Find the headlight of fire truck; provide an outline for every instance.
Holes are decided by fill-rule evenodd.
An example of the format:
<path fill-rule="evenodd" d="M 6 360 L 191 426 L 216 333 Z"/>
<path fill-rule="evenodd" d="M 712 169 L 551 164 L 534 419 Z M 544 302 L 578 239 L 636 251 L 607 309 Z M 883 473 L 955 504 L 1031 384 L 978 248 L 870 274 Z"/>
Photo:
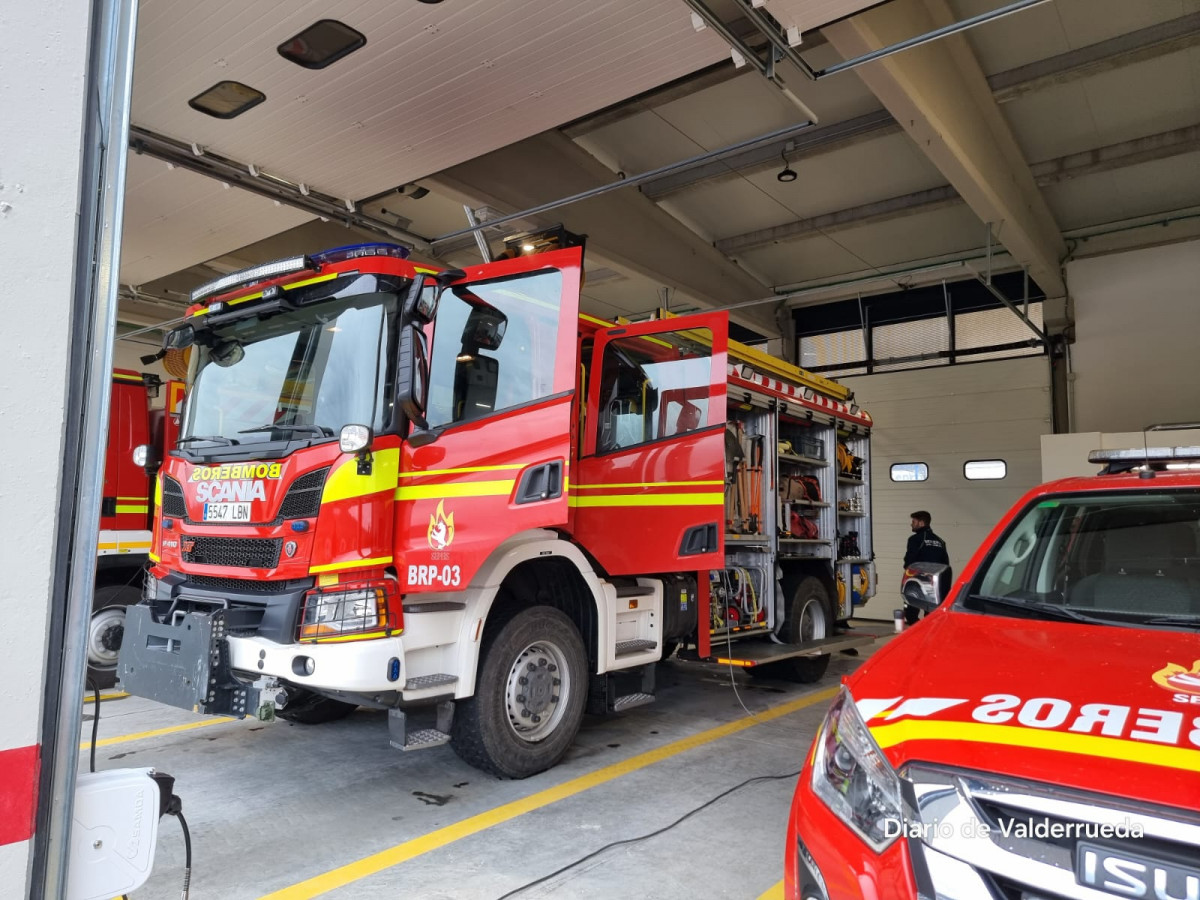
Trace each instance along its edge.
<path fill-rule="evenodd" d="M 843 689 L 832 705 L 819 733 L 813 763 L 812 788 L 834 814 L 853 830 L 877 853 L 887 848 L 901 832 L 900 824 L 903 820 L 900 783 L 897 774 L 875 742 L 860 716 L 848 691 Z"/>
<path fill-rule="evenodd" d="M 389 600 L 395 591 L 395 582 L 385 579 L 340 584 L 320 588 L 306 592 L 299 633 L 300 641 L 314 641 L 348 635 L 366 635 L 373 632 L 384 634 L 399 631 L 389 620 Z"/>

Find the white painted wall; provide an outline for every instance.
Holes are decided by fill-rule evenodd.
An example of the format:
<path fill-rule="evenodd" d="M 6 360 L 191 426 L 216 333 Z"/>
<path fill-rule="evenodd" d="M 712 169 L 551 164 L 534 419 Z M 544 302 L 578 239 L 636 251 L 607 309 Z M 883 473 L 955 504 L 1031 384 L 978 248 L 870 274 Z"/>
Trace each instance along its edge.
<path fill-rule="evenodd" d="M 5 2 L 0 20 L 0 269 L 5 273 L 3 299 L 4 326 L 0 331 L 0 511 L 0 595 L 0 697 L 0 751 L 37 745 L 44 677 L 46 621 L 49 607 L 66 389 L 68 318 L 73 288 L 73 264 L 90 4 L 87 0 L 47 0 L 37 3 Z M 0 880 L 6 895 L 23 896 L 27 878 L 29 841 L 0 846 Z"/>
<path fill-rule="evenodd" d="M 1200 446 L 1200 430 L 1182 430 L 1166 432 L 1148 432 L 1111 433 L 1089 432 L 1041 436 L 1042 480 L 1049 481 L 1067 477 L 1096 475 L 1100 470 L 1100 466 L 1088 463 L 1087 459 L 1091 451 L 1099 449 L 1119 449 L 1162 446 Z"/>
<path fill-rule="evenodd" d="M 1072 348 L 1074 378 L 1074 432 L 1132 432 L 1154 423 L 1200 420 L 1200 362 L 1197 358 L 1196 337 L 1200 332 L 1200 241 L 1190 241 L 1069 262 L 1066 268 L 1066 280 L 1075 305 L 1076 342 Z"/>
<path fill-rule="evenodd" d="M 993 526 L 1022 494 L 1041 480 L 1041 436 L 1052 431 L 1048 363 L 1045 357 L 1030 357 L 839 379 L 855 391 L 856 399 L 874 418 L 871 453 L 874 543 L 879 586 L 877 596 L 858 611 L 861 617 L 891 619 L 891 611 L 900 605 L 899 586 L 906 543 L 911 533 L 910 512 L 922 508 L 932 513 L 934 530 L 946 541 L 952 565 L 958 573 Z M 999 458 L 1007 462 L 1007 477 L 997 481 L 966 481 L 962 465 L 970 459 Z M 931 473 L 926 482 L 892 482 L 889 477 L 890 465 L 901 462 L 925 462 Z"/>

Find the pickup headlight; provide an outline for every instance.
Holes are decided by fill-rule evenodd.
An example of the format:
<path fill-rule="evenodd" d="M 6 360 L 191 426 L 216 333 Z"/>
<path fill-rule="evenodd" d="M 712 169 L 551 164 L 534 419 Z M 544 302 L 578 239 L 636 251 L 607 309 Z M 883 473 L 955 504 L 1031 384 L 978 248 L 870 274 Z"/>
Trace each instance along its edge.
<path fill-rule="evenodd" d="M 361 636 L 381 636 L 394 631 L 389 622 L 389 599 L 395 592 L 394 584 L 390 579 L 337 585 L 306 592 L 299 633 L 300 641 L 312 641 L 353 634 Z"/>
<path fill-rule="evenodd" d="M 844 822 L 878 853 L 887 848 L 902 831 L 903 814 L 899 778 L 873 739 L 856 709 L 851 695 L 843 688 L 829 710 L 817 739 L 813 763 L 812 787 L 817 796 Z"/>

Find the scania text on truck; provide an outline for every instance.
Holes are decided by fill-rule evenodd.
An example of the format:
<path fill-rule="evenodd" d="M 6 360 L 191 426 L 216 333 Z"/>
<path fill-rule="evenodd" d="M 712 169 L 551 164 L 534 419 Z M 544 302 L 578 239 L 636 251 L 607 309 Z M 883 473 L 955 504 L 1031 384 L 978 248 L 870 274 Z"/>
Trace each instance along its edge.
<path fill-rule="evenodd" d="M 852 610 L 873 592 L 868 417 L 844 387 L 730 340 L 726 312 L 616 324 L 579 313 L 584 241 L 560 228 L 514 239 L 507 259 L 444 272 L 411 262 L 403 248 L 369 244 L 285 260 L 237 273 L 196 290 L 186 323 L 169 332 L 165 346 L 191 353 L 180 439 L 164 461 L 156 486 L 152 563 L 143 601 L 128 611 L 119 669 L 125 690 L 204 713 L 316 722 L 342 717 L 360 705 L 387 710 L 392 744 L 406 750 L 448 742 L 469 763 L 504 777 L 523 777 L 553 766 L 569 748 L 585 712 L 619 711 L 653 700 L 655 664 L 673 653 L 803 681 L 820 679 L 832 652 L 871 640 L 844 628 Z"/>

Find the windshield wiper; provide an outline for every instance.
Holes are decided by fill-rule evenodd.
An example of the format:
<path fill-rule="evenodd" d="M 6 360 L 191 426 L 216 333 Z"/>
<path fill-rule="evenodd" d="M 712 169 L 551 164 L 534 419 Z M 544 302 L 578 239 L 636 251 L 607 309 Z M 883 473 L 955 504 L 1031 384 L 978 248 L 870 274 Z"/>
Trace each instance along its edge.
<path fill-rule="evenodd" d="M 278 431 L 302 431 L 322 437 L 333 437 L 333 430 L 326 427 L 310 424 L 281 424 L 275 423 L 242 430 L 237 433 L 245 434 Z"/>
<path fill-rule="evenodd" d="M 1045 615 L 1047 617 L 1096 623 L 1097 622 L 1111 621 L 1087 615 L 1071 608 L 1043 601 L 1009 597 L 1000 597 L 977 594 L 968 595 L 966 599 L 991 604 L 1024 610 Z"/>
<path fill-rule="evenodd" d="M 1156 616 L 1151 618 L 1138 620 L 1138 624 L 1163 625 L 1180 625 L 1200 628 L 1200 615 L 1192 614 L 1174 614 L 1176 615 Z"/>
<path fill-rule="evenodd" d="M 190 436 L 178 438 L 176 442 L 178 444 L 195 441 L 209 441 L 223 444 L 228 446 L 237 445 L 241 442 L 234 439 L 219 435 L 211 436 Z"/>

